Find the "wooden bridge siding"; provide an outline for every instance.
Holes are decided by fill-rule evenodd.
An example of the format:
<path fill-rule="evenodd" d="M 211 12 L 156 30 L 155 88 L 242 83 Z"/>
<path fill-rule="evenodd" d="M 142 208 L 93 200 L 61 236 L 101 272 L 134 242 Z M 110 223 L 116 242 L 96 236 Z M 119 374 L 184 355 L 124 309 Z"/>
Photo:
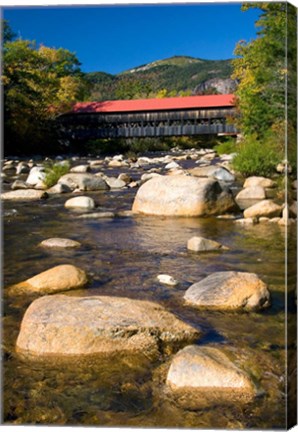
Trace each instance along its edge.
<path fill-rule="evenodd" d="M 100 113 L 93 114 L 87 113 L 82 113 L 60 116 L 61 123 L 64 127 L 64 133 L 75 138 L 82 139 L 93 138 L 140 137 L 192 135 L 208 134 L 229 133 L 236 133 L 235 126 L 226 124 L 226 117 L 230 116 L 234 113 L 234 108 L 224 108 L 222 109 L 207 109 L 179 111 L 142 112 L 130 113 L 114 113 L 110 114 Z M 176 126 L 173 122 L 180 122 Z M 185 124 L 185 122 L 192 122 L 192 124 Z M 202 121 L 202 125 L 197 123 Z"/>
<path fill-rule="evenodd" d="M 83 129 L 74 131 L 72 135 L 73 137 L 78 139 L 97 138 L 111 138 L 124 137 L 128 138 L 139 137 L 152 137 L 157 136 L 161 137 L 172 136 L 183 136 L 207 134 L 232 133 L 236 133 L 236 128 L 232 125 L 207 125 L 205 126 L 185 126 L 155 127 L 133 128 L 123 128 L 113 129 L 109 128 Z"/>

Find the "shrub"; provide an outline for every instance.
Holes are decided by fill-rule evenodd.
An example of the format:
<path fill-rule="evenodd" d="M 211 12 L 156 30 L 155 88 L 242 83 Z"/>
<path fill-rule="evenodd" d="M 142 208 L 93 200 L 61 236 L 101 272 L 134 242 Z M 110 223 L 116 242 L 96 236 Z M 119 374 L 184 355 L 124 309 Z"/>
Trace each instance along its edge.
<path fill-rule="evenodd" d="M 238 146 L 235 139 L 231 138 L 230 138 L 225 141 L 218 144 L 214 147 L 214 151 L 215 149 L 219 155 L 236 153 L 238 149 Z"/>
<path fill-rule="evenodd" d="M 261 142 L 257 140 L 255 136 L 248 136 L 238 147 L 238 151 L 232 162 L 233 169 L 238 172 L 246 176 L 258 175 L 259 176 L 268 176 L 275 172 L 276 166 L 283 157 L 282 153 L 272 138 L 267 138 Z"/>
<path fill-rule="evenodd" d="M 47 162 L 44 164 L 45 168 L 45 171 L 46 175 L 44 180 L 43 181 L 47 187 L 48 188 L 54 186 L 58 181 L 60 177 L 69 172 L 70 168 L 70 164 L 69 161 L 65 161 L 53 163 L 51 160 L 51 162 Z"/>

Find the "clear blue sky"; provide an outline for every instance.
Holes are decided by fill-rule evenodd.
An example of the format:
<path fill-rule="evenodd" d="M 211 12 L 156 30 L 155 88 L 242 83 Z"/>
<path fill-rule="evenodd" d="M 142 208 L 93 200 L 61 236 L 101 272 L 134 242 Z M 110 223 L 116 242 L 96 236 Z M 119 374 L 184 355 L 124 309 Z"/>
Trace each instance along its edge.
<path fill-rule="evenodd" d="M 254 23 L 260 13 L 257 9 L 241 13 L 240 4 L 226 3 L 208 4 L 181 4 L 125 6 L 101 6 L 19 7 L 3 7 L 3 15 L 9 22 L 15 33 L 24 39 L 35 40 L 38 44 L 42 43 L 47 46 L 58 48 L 63 47 L 75 53 L 82 64 L 82 70 L 86 72 L 97 71 L 115 73 L 156 60 L 178 55 L 187 55 L 207 59 L 225 59 L 232 58 L 235 45 L 241 39 L 249 40 L 257 35 Z"/>

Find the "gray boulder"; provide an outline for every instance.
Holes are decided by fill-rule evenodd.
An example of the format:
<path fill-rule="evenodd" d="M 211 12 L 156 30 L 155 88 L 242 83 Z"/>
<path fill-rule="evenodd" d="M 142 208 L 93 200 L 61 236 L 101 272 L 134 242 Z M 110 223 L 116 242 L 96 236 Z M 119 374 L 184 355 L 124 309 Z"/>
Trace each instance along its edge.
<path fill-rule="evenodd" d="M 40 298 L 31 303 L 24 316 L 16 345 L 16 350 L 26 356 L 80 356 L 101 354 L 106 355 L 128 353 L 143 353 L 149 356 L 157 356 L 160 349 L 172 351 L 178 343 L 188 343 L 199 337 L 199 331 L 178 319 L 156 303 L 125 298 L 101 296 L 77 297 L 61 295 L 54 295 Z"/>
<path fill-rule="evenodd" d="M 210 166 L 202 167 L 197 167 L 192 169 L 188 171 L 191 175 L 198 177 L 211 177 L 217 180 L 222 181 L 231 182 L 235 180 L 235 176 L 226 169 L 222 167 L 214 165 Z"/>
<path fill-rule="evenodd" d="M 241 309 L 248 310 L 258 310 L 269 306 L 270 300 L 270 294 L 265 283 L 254 273 L 228 271 L 223 272 L 216 272 L 189 287 L 184 296 L 186 303 L 196 307 L 221 310 L 237 310 Z"/>
<path fill-rule="evenodd" d="M 200 216 L 225 213 L 231 210 L 235 209 L 235 203 L 229 189 L 222 187 L 216 180 L 192 177 L 193 176 L 176 175 L 174 176 L 161 176 L 155 177 L 149 180 L 140 187 L 135 198 L 132 209 L 134 213 L 139 213 L 153 215 L 178 216 Z"/>
<path fill-rule="evenodd" d="M 109 189 L 107 183 L 101 177 L 86 173 L 69 173 L 64 175 L 59 179 L 58 183 L 68 186 L 72 190 L 79 189 L 77 190 L 84 191 L 105 190 Z"/>

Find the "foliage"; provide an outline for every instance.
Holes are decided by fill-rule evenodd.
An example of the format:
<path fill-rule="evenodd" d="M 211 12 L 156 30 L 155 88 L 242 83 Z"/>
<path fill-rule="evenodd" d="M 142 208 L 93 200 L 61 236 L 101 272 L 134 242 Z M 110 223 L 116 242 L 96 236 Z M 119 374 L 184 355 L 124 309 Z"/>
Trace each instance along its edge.
<path fill-rule="evenodd" d="M 238 145 L 238 151 L 232 162 L 233 169 L 245 176 L 251 176 L 255 175 L 262 176 L 269 176 L 275 172 L 276 165 L 283 159 L 283 154 L 280 149 L 276 148 L 275 141 L 275 137 L 271 135 L 268 135 L 261 140 L 257 139 L 256 135 L 252 135 L 248 137 Z"/>
<path fill-rule="evenodd" d="M 2 82 L 4 90 L 4 129 L 5 145 L 4 150 L 24 152 L 37 151 L 42 152 L 41 145 L 49 145 L 51 141 L 57 140 L 55 128 L 53 121 L 57 115 L 71 108 L 75 101 L 83 99 L 88 90 L 79 66 L 79 62 L 74 54 L 62 48 L 56 49 L 43 46 L 37 47 L 34 42 L 23 40 L 7 40 L 3 46 L 3 69 Z"/>
<path fill-rule="evenodd" d="M 238 146 L 235 139 L 231 138 L 229 138 L 224 141 L 217 144 L 214 148 L 214 150 L 216 150 L 219 155 L 236 153 L 238 149 Z"/>
<path fill-rule="evenodd" d="M 259 140 L 269 132 L 277 128 L 285 130 L 286 89 L 289 71 L 294 75 L 296 74 L 296 42 L 295 38 L 296 18 L 295 8 L 286 2 L 262 2 L 260 3 L 245 3 L 241 8 L 245 11 L 251 8 L 259 8 L 262 12 L 256 24 L 259 29 L 257 38 L 250 42 L 240 41 L 235 50 L 237 57 L 233 62 L 234 71 L 232 77 L 238 80 L 239 84 L 236 93 L 239 113 L 238 125 L 244 135 L 255 134 Z M 289 113 L 288 122 L 292 123 L 295 128 L 296 116 L 295 111 Z M 287 95 L 295 101 L 296 91 Z M 288 53 L 286 53 L 286 47 L 288 47 Z M 297 80 L 293 78 L 294 84 Z M 286 43 L 288 35 L 288 41 L 288 45 Z"/>
<path fill-rule="evenodd" d="M 46 175 L 44 180 L 43 181 L 47 187 L 48 188 L 49 188 L 55 185 L 58 181 L 60 177 L 69 172 L 70 168 L 70 163 L 67 161 L 53 163 L 52 161 L 48 161 L 44 164 L 45 168 L 45 171 Z"/>

